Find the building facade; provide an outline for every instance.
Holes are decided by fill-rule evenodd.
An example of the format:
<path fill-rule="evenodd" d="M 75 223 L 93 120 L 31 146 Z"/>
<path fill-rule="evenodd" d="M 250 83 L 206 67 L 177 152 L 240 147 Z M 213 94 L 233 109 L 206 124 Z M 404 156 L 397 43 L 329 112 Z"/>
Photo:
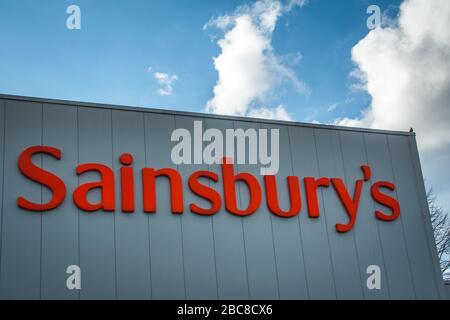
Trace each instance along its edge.
<path fill-rule="evenodd" d="M 414 133 L 356 129 L 339 127 L 166 111 L 146 108 L 125 107 L 0 95 L 0 180 L 1 225 L 0 234 L 0 299 L 362 299 L 445 299 L 446 291 L 439 269 Z M 262 176 L 260 163 L 235 163 L 228 179 L 234 179 L 240 173 L 250 174 L 260 187 L 260 199 L 255 209 L 245 213 L 237 212 L 249 204 L 258 202 L 258 194 L 242 181 L 226 180 L 224 164 L 193 160 L 193 164 L 174 163 L 173 152 L 177 142 L 171 139 L 175 130 L 182 128 L 195 135 L 195 123 L 201 123 L 202 130 L 215 129 L 226 137 L 226 129 L 278 130 L 279 136 L 278 170 L 274 176 L 278 192 L 269 192 L 270 181 Z M 183 212 L 177 212 L 174 193 L 165 177 L 150 178 L 154 171 L 148 170 L 145 180 L 143 168 L 173 169 L 182 180 Z M 69 266 L 79 267 L 81 289 L 69 287 Z M 191 179 L 197 172 L 210 172 L 218 179 Z M 83 164 L 102 164 L 105 173 L 84 167 Z M 103 180 L 103 186 L 95 185 L 84 193 L 80 186 Z M 193 142 L 192 158 L 198 147 L 203 151 L 209 141 L 202 140 L 200 147 Z M 128 180 L 124 168 L 132 168 L 134 181 Z M 205 209 L 204 213 L 192 212 L 192 204 Z M 124 154 L 132 156 L 132 164 L 121 158 Z M 285 179 L 293 176 L 291 190 Z M 203 182 L 204 188 L 192 186 L 196 182 Z M 111 171 L 114 179 L 105 182 Z M 296 181 L 300 194 L 295 197 Z M 233 196 L 237 207 L 233 214 Z M 39 210 L 41 204 L 47 204 L 44 210 Z M 289 210 L 300 203 L 301 208 Z M 151 194 L 157 196 L 151 204 Z"/>

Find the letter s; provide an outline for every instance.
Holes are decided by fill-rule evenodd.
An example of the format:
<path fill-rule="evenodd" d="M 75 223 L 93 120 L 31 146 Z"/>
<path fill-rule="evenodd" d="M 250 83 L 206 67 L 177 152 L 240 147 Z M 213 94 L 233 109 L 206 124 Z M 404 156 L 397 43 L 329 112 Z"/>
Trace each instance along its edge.
<path fill-rule="evenodd" d="M 207 200 L 211 203 L 211 208 L 207 209 L 200 207 L 194 203 L 190 203 L 190 210 L 194 213 L 201 215 L 214 215 L 220 210 L 221 206 L 221 198 L 219 193 L 211 187 L 201 183 L 199 180 L 200 177 L 205 177 L 215 182 L 219 181 L 218 180 L 218 175 L 215 173 L 207 171 L 198 171 L 193 173 L 189 179 L 188 183 L 191 190 L 193 192 L 197 195 Z"/>
<path fill-rule="evenodd" d="M 387 215 L 381 211 L 377 210 L 375 212 L 376 217 L 380 220 L 387 221 L 391 221 L 395 220 L 399 217 L 400 213 L 400 206 L 399 202 L 395 199 L 379 191 L 380 188 L 386 188 L 392 191 L 396 190 L 395 189 L 395 185 L 393 183 L 385 181 L 380 181 L 375 183 L 374 183 L 371 189 L 371 193 L 374 200 L 380 204 L 385 206 L 391 209 L 392 213 L 391 215 Z"/>
<path fill-rule="evenodd" d="M 52 193 L 52 199 L 48 202 L 44 204 L 37 204 L 29 201 L 23 197 L 17 198 L 17 203 L 19 207 L 33 211 L 45 211 L 53 209 L 59 206 L 63 201 L 66 194 L 66 187 L 63 181 L 55 175 L 43 169 L 38 167 L 32 163 L 32 156 L 37 153 L 43 153 L 51 155 L 59 160 L 61 157 L 61 151 L 56 148 L 45 146 L 33 146 L 24 150 L 19 157 L 18 162 L 18 166 L 21 173 L 26 177 L 36 182 L 49 188 Z"/>

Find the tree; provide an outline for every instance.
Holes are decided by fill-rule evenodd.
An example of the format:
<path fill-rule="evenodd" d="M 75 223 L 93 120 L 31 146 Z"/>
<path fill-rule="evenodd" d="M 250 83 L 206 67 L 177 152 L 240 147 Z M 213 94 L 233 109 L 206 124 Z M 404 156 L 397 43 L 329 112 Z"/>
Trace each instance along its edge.
<path fill-rule="evenodd" d="M 441 269 L 444 279 L 450 281 L 450 219 L 448 213 L 444 211 L 442 207 L 438 204 L 435 196 L 432 189 L 430 188 L 427 193 L 427 199 L 430 212 L 432 227 L 435 239 Z"/>

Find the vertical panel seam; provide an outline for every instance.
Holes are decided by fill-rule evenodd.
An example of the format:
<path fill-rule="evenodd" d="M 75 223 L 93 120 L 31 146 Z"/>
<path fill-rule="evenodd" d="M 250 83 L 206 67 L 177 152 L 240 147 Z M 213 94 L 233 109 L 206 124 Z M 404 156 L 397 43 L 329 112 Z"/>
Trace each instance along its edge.
<path fill-rule="evenodd" d="M 3 111 L 3 143 L 2 147 L 3 151 L 2 158 L 3 156 L 2 171 L 2 200 L 1 207 L 0 228 L 1 231 L 0 236 L 0 284 L 1 286 L 2 272 L 2 263 L 3 249 L 2 251 L 3 243 L 3 232 L 4 200 L 4 196 L 5 190 L 4 190 L 5 162 L 5 155 L 6 147 L 5 149 L 6 135 L 6 123 L 7 125 L 6 118 L 7 113 L 6 110 L 6 101 L 2 99 Z"/>
<path fill-rule="evenodd" d="M 148 234 L 147 234 L 149 250 L 149 264 L 150 284 L 150 299 L 152 299 L 153 295 L 153 290 L 152 269 L 152 265 L 151 250 L 150 229 L 150 215 L 147 214 L 147 230 Z M 147 145 L 147 134 L 145 114 L 146 113 L 142 112 L 143 125 L 144 133 L 144 144 L 145 160 L 145 164 L 146 168 L 148 166 Z M 143 192 L 143 197 L 145 197 L 144 193 Z"/>
<path fill-rule="evenodd" d="M 213 244 L 214 266 L 215 273 L 216 287 L 216 296 L 218 300 L 219 298 L 219 285 L 217 267 L 217 263 L 216 244 L 215 238 L 214 221 L 214 216 L 211 217 L 211 225 Z M 208 166 L 208 171 L 212 172 L 212 165 L 209 165 L 208 163 L 207 168 Z M 208 185 L 211 189 L 211 181 L 212 180 L 208 179 Z"/>
<path fill-rule="evenodd" d="M 417 299 L 417 295 L 415 283 L 415 279 L 412 270 L 411 265 L 411 261 L 407 244 L 405 230 L 402 216 L 400 216 L 400 222 L 402 229 L 402 236 L 407 257 L 408 263 L 408 268 L 410 273 L 411 281 L 413 288 L 415 298 Z M 394 183 L 397 187 L 396 191 L 395 192 L 397 199 L 399 199 L 398 194 L 398 184 L 396 182 L 395 172 L 393 164 L 390 143 L 388 136 L 385 136 L 386 142 L 387 140 L 387 145 L 390 163 L 393 180 Z"/>
<path fill-rule="evenodd" d="M 304 256 L 303 236 L 301 230 L 300 213 L 297 217 L 298 223 L 298 228 L 300 240 L 300 248 L 301 250 L 300 255 L 301 257 L 304 270 L 304 277 L 306 288 L 307 298 L 310 299 L 309 286 L 307 272 L 306 264 Z M 291 172 L 292 175 L 295 175 L 293 163 L 294 163 L 293 158 L 293 154 L 292 156 L 293 151 L 292 147 L 290 131 L 291 127 L 287 126 L 286 127 L 286 128 L 288 136 L 288 143 L 290 156 Z"/>
<path fill-rule="evenodd" d="M 40 264 L 40 271 L 39 297 L 41 301 L 42 299 L 42 274 L 43 276 L 42 267 L 43 243 L 42 238 L 43 238 L 42 234 L 43 228 L 43 211 L 40 211 Z M 43 145 L 44 123 L 44 107 L 42 103 L 41 106 L 41 135 L 40 139 L 41 141 L 41 145 Z M 43 187 L 41 184 L 40 189 L 41 205 L 43 202 Z M 42 153 L 40 156 L 41 164 L 41 168 L 43 168 L 44 161 Z"/>
<path fill-rule="evenodd" d="M 280 298 L 280 288 L 278 270 L 278 265 L 276 252 L 275 245 L 275 240 L 273 228 L 273 218 L 274 217 L 270 216 L 270 224 L 272 240 L 273 253 L 274 257 L 274 262 L 276 279 L 277 287 L 277 294 L 279 300 Z"/>
<path fill-rule="evenodd" d="M 78 238 L 78 266 L 81 271 L 81 251 L 80 230 L 80 210 L 76 205 L 77 211 L 77 218 L 78 228 L 77 232 Z M 80 163 L 80 159 L 79 154 L 80 154 L 79 131 L 79 106 L 76 106 L 77 115 L 76 113 L 77 120 L 76 122 L 77 128 L 76 126 L 77 134 L 77 167 Z M 81 298 L 81 290 L 77 290 L 78 300 L 82 299 Z M 77 173 L 77 188 L 79 185 L 79 176 Z"/>
<path fill-rule="evenodd" d="M 214 222 L 213 217 L 209 217 L 211 218 L 211 225 L 213 244 L 213 248 L 214 262 L 214 266 L 216 285 L 216 294 L 218 300 L 219 298 L 219 286 L 218 282 L 217 265 L 216 245 L 215 239 Z M 209 187 L 210 185 L 210 181 L 208 181 Z M 209 167 L 208 169 L 210 169 Z"/>
<path fill-rule="evenodd" d="M 118 299 L 117 280 L 118 275 L 117 274 L 117 244 L 116 223 L 116 215 L 114 211 L 113 215 L 114 237 L 114 263 L 115 285 L 115 297 L 116 301 Z M 111 167 L 114 173 L 115 166 L 114 163 L 114 143 L 113 122 L 113 111 L 111 108 L 110 113 L 110 124 L 111 146 Z"/>
<path fill-rule="evenodd" d="M 353 241 L 354 248 L 359 272 L 360 283 L 362 295 L 363 298 L 366 299 L 366 293 L 364 289 L 363 282 L 361 265 L 357 244 L 355 237 L 355 232 L 353 229 L 351 234 Z M 345 166 L 345 161 L 343 153 L 341 133 L 340 131 L 337 131 L 338 135 L 339 145 L 339 149 L 341 157 L 342 163 L 342 167 L 344 174 L 344 181 L 345 179 L 347 186 L 348 184 L 348 179 Z M 359 209 L 359 205 L 358 203 L 358 207 Z"/>
<path fill-rule="evenodd" d="M 275 272 L 277 287 L 277 291 L 278 299 L 280 299 L 280 287 L 278 271 L 278 265 L 275 245 L 275 241 L 273 223 L 273 216 L 271 213 L 269 218 L 270 222 L 270 226 L 272 239 L 272 243 L 274 259 Z M 261 131 L 262 127 L 262 126 L 259 122 L 258 127 Z M 262 179 L 262 184 L 264 184 L 264 179 Z"/>
<path fill-rule="evenodd" d="M 247 249 L 245 237 L 244 218 L 242 217 L 238 217 L 241 219 L 242 231 L 244 250 L 244 254 L 246 271 L 246 275 L 248 294 L 248 298 L 251 299 L 250 281 L 249 279 L 248 264 Z M 239 203 L 240 208 L 242 208 L 241 190 L 240 185 L 240 184 L 237 185 L 238 189 L 238 193 Z M 237 130 L 236 129 L 235 121 L 232 121 L 233 125 L 233 130 Z M 236 162 L 236 167 L 239 172 L 239 166 Z M 233 160 L 234 162 L 235 155 L 234 153 L 233 156 Z"/>
<path fill-rule="evenodd" d="M 182 261 L 183 273 L 184 293 L 185 299 L 187 299 L 186 277 L 185 263 L 184 248 L 184 243 L 183 228 L 183 224 L 182 215 L 179 216 L 180 229 L 181 241 Z M 177 128 L 177 122 L 176 120 L 177 116 L 173 114 L 174 126 L 175 131 Z M 177 163 L 176 167 L 178 172 L 179 172 L 179 166 Z"/>
<path fill-rule="evenodd" d="M 427 223 L 425 220 L 425 211 L 423 207 L 423 201 L 419 200 L 422 199 L 419 190 L 419 183 L 418 178 L 416 173 L 418 169 L 413 160 L 413 154 L 411 145 L 412 141 L 412 137 L 408 137 L 408 148 L 410 156 L 409 158 L 412 167 L 414 182 L 415 180 L 415 189 L 417 198 L 419 203 L 420 211 L 420 215 L 422 219 L 422 226 L 424 231 L 427 238 L 426 243 L 428 249 L 428 253 L 430 257 L 431 266 L 434 276 L 434 280 L 435 287 L 439 296 L 440 296 L 440 292 L 438 282 L 439 276 L 436 272 L 436 267 L 434 262 L 433 264 L 434 259 L 432 253 L 434 249 L 430 247 L 429 234 L 426 227 Z M 434 238 L 434 234 L 430 234 Z"/>
<path fill-rule="evenodd" d="M 384 273 L 386 277 L 386 281 L 388 289 L 388 296 L 390 299 L 391 295 L 390 290 L 389 277 L 386 266 L 384 249 L 383 248 L 383 244 L 381 240 L 381 237 L 378 223 L 376 223 L 376 228 L 378 237 L 378 241 L 380 246 L 382 257 L 383 267 Z M 371 165 L 370 164 L 367 149 L 365 133 L 363 133 L 362 132 L 365 155 L 367 164 Z M 372 200 L 371 204 L 375 212 L 376 208 L 375 205 Z"/>
<path fill-rule="evenodd" d="M 326 213 L 323 214 L 325 225 L 326 235 L 328 246 L 328 252 L 331 265 L 333 282 L 334 287 L 334 291 L 336 299 L 338 298 L 337 287 L 336 285 L 335 272 L 334 264 L 332 255 L 330 242 L 328 229 L 328 225 L 326 215 Z M 316 162 L 319 176 L 321 176 L 318 152 L 317 144 L 316 129 L 313 129 L 314 146 L 316 157 Z M 322 208 L 325 209 L 324 202 L 324 198 L 323 191 L 324 190 L 320 189 L 321 197 Z"/>

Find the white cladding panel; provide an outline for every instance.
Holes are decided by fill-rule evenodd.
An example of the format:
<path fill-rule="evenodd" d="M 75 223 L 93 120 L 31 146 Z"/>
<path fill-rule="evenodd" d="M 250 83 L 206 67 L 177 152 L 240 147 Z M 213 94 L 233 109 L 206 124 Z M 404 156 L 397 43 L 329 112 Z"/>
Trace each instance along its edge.
<path fill-rule="evenodd" d="M 446 295 L 437 262 L 419 159 L 414 135 L 370 130 L 356 130 L 229 117 L 225 118 L 132 108 L 120 108 L 55 101 L 3 96 L 0 100 L 0 198 L 1 205 L 0 252 L 0 298 L 50 299 L 54 298 L 75 299 L 117 298 L 160 299 L 387 299 L 442 298 Z M 263 187 L 263 202 L 255 214 L 244 218 L 230 215 L 224 207 L 213 217 L 199 216 L 188 211 L 190 201 L 208 207 L 208 202 L 189 192 L 188 178 L 194 170 L 211 170 L 221 176 L 220 165 L 173 165 L 170 156 L 173 144 L 169 137 L 176 127 L 192 130 L 194 120 L 202 120 L 204 129 L 216 128 L 225 133 L 225 129 L 254 128 L 280 129 L 280 169 L 277 176 L 279 200 L 282 208 L 289 207 L 286 176 L 338 177 L 343 179 L 352 195 L 356 179 L 362 179 L 360 165 L 369 164 L 372 170 L 372 181 L 387 180 L 396 183 L 395 197 L 399 200 L 402 209 L 400 218 L 392 222 L 377 221 L 373 212 L 381 207 L 370 197 L 370 181 L 364 184 L 355 226 L 349 233 L 336 233 L 335 224 L 347 220 L 347 216 L 333 188 L 321 188 L 318 196 L 321 214 L 318 219 L 308 218 L 304 189 L 301 183 L 302 212 L 296 218 L 284 219 L 273 215 L 266 206 Z M 50 191 L 22 176 L 17 167 L 18 156 L 26 147 L 43 144 L 62 149 L 61 161 L 41 154 L 34 162 L 65 180 L 68 192 L 64 203 L 54 210 L 42 213 L 23 210 L 16 205 L 17 197 L 21 195 L 37 202 L 49 200 Z M 86 212 L 78 210 L 71 199 L 73 190 L 81 183 L 98 179 L 98 175 L 91 173 L 76 176 L 75 167 L 84 162 L 100 162 L 112 167 L 116 178 L 116 212 Z M 140 171 L 142 167 L 173 167 L 183 176 L 185 214 L 173 215 L 170 208 L 168 182 L 164 180 L 157 180 L 157 214 L 144 214 Z M 118 158 L 124 151 L 134 155 L 136 209 L 133 214 L 123 214 L 120 209 L 120 164 Z M 75 264 L 82 269 L 82 291 L 68 290 L 66 286 L 66 267 Z M 378 265 L 381 269 L 382 290 L 369 290 L 366 285 L 368 265 Z M 236 172 L 250 172 L 263 184 L 258 165 L 235 165 Z M 238 202 L 242 207 L 247 204 L 249 195 L 245 187 L 238 185 Z M 92 201 L 98 200 L 101 193 L 97 190 L 88 195 Z M 223 196 L 223 185 L 209 184 Z"/>

